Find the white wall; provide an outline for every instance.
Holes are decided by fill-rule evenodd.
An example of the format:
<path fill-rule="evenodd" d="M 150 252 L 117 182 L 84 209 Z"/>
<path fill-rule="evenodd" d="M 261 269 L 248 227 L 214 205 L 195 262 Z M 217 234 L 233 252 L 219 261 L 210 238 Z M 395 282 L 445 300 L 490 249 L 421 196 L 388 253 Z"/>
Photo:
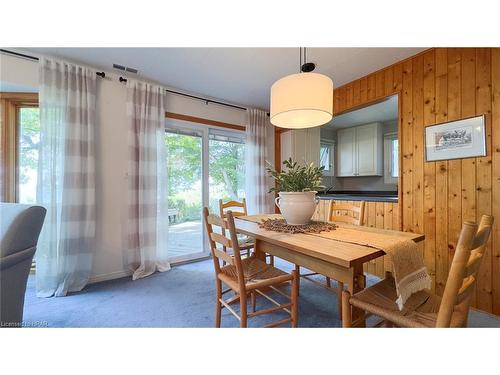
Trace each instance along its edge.
<path fill-rule="evenodd" d="M 38 74 L 37 63 L 27 59 L 14 57 L 0 53 L 0 91 L 9 92 L 36 92 L 38 85 Z"/>
<path fill-rule="evenodd" d="M 91 281 L 99 281 L 124 276 L 130 274 L 126 264 L 126 258 L 125 237 L 127 200 L 126 191 L 126 178 L 128 154 L 127 144 L 126 99 L 126 89 L 123 83 L 118 82 L 118 75 L 106 71 L 106 78 L 97 78 L 97 143 L 96 147 L 97 167 L 96 196 L 97 213 L 96 246 L 94 254 Z M 201 101 L 180 96 L 170 93 L 167 100 L 167 111 L 240 125 L 244 124 L 245 111 L 213 104 L 207 105 Z M 38 66 L 36 62 L 0 54 L 0 81 L 3 88 L 13 88 L 30 89 L 36 92 L 38 85 Z"/>

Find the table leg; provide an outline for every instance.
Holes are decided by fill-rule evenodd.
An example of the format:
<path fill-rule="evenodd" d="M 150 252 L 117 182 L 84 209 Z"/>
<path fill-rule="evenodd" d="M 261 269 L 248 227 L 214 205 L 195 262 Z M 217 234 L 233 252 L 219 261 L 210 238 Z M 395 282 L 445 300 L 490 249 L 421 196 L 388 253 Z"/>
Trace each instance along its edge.
<path fill-rule="evenodd" d="M 261 249 L 261 240 L 257 239 L 255 239 L 255 243 L 254 250 L 255 255 L 254 256 L 258 259 L 263 260 L 265 263 L 266 259 L 266 255 Z"/>
<path fill-rule="evenodd" d="M 348 286 L 348 290 L 351 296 L 365 288 L 366 280 L 363 272 L 363 268 L 362 264 L 354 267 L 353 270 L 353 278 L 352 282 L 350 282 Z M 357 327 L 366 327 L 366 323 L 363 317 L 365 313 L 364 311 L 356 307 L 352 307 L 351 320 L 354 322 L 359 321 L 359 324 L 357 324 Z"/>

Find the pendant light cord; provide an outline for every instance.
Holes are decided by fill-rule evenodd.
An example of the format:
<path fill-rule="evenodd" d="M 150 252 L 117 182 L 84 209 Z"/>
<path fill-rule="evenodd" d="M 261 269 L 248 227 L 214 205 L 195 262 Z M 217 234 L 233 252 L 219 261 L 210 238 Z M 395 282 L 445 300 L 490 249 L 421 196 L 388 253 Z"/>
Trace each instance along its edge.
<path fill-rule="evenodd" d="M 303 65 L 307 63 L 306 47 L 299 47 L 299 73 L 303 73 Z"/>
<path fill-rule="evenodd" d="M 302 47 L 299 47 L 299 73 L 303 72 L 302 71 Z"/>

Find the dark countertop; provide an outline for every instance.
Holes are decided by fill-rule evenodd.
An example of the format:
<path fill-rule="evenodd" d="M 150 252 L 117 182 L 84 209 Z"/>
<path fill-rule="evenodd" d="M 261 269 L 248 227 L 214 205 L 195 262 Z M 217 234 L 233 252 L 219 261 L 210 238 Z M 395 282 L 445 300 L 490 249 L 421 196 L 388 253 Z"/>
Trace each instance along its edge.
<path fill-rule="evenodd" d="M 320 192 L 317 196 L 321 199 L 326 200 L 341 200 L 358 201 L 379 202 L 383 202 L 398 203 L 398 193 L 393 191 L 333 191 L 326 194 Z"/>

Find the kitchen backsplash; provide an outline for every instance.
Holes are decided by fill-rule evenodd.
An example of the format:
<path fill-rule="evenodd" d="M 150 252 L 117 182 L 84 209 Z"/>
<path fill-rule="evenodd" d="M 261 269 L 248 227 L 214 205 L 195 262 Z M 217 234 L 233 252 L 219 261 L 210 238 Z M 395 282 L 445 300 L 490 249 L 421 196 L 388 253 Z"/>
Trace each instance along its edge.
<path fill-rule="evenodd" d="M 384 177 L 372 176 L 374 177 L 356 177 L 342 178 L 337 180 L 342 180 L 342 190 L 349 191 L 397 191 L 397 184 L 384 184 Z"/>

